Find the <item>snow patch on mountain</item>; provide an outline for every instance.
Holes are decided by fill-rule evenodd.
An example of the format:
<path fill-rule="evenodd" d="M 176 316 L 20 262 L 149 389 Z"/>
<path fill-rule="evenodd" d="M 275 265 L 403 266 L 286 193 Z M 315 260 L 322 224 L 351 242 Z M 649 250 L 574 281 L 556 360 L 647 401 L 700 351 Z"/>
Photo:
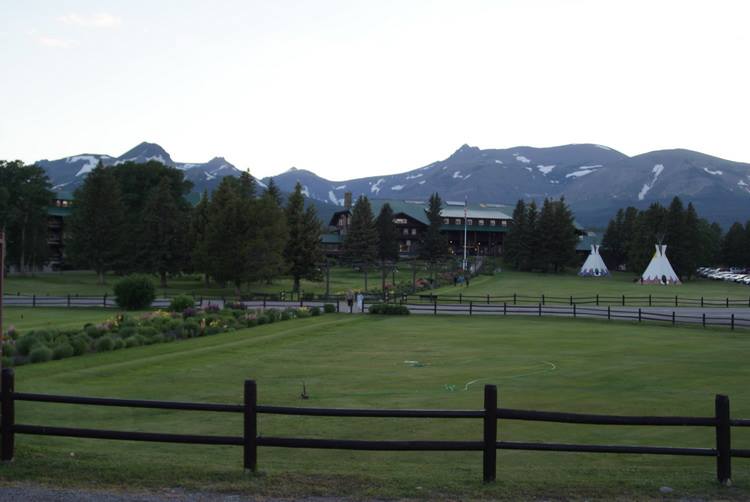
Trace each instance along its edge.
<path fill-rule="evenodd" d="M 86 162 L 76 174 L 75 177 L 81 176 L 87 174 L 95 168 L 98 163 L 99 159 L 92 155 L 80 155 L 67 158 L 65 163 L 75 163 L 80 161 L 84 161 Z"/>
<path fill-rule="evenodd" d="M 530 167 L 526 167 L 524 168 L 530 172 L 533 172 L 533 169 Z"/>
<path fill-rule="evenodd" d="M 653 187 L 664 168 L 663 164 L 657 164 L 652 168 L 653 178 L 651 183 L 645 183 L 642 188 L 638 195 L 638 200 L 643 200 L 645 196 L 651 189 Z"/>
<path fill-rule="evenodd" d="M 603 145 L 595 144 L 594 146 L 601 149 L 605 150 L 612 151 L 612 149 Z"/>
<path fill-rule="evenodd" d="M 517 161 L 527 164 L 531 162 L 532 161 L 528 158 L 524 156 L 517 153 L 514 153 L 513 155 Z"/>
<path fill-rule="evenodd" d="M 307 186 L 305 185 L 303 185 L 301 192 L 301 193 L 307 197 L 310 197 L 309 190 Z"/>
<path fill-rule="evenodd" d="M 415 179 L 423 176 L 423 174 L 421 173 L 419 173 L 415 175 L 408 175 L 404 178 L 407 180 Z"/>
<path fill-rule="evenodd" d="M 747 186 L 747 185 L 744 181 L 740 179 L 737 184 L 739 186 L 744 187 L 742 186 Z"/>
<path fill-rule="evenodd" d="M 190 163 L 187 163 L 183 164 L 177 164 L 176 167 L 181 170 L 185 171 L 201 165 L 201 164 Z"/>
<path fill-rule="evenodd" d="M 460 171 L 455 171 L 452 176 L 452 178 L 456 179 L 458 178 L 462 178 Z"/>
<path fill-rule="evenodd" d="M 406 186 L 404 185 L 396 185 L 391 187 L 391 190 L 395 191 L 399 191 L 403 189 Z"/>
<path fill-rule="evenodd" d="M 425 184 L 426 180 L 422 180 L 417 184 L 421 185 Z"/>
<path fill-rule="evenodd" d="M 339 185 L 341 186 L 334 187 L 334 190 L 341 190 L 345 189 L 347 185 L 345 184 L 343 185 Z"/>
<path fill-rule="evenodd" d="M 377 182 L 370 187 L 370 189 L 371 193 L 375 193 L 378 194 L 382 187 L 380 186 L 385 182 L 385 178 L 380 178 Z"/>
<path fill-rule="evenodd" d="M 217 177 L 210 172 L 204 172 L 207 182 L 208 181 L 212 180 L 216 178 Z"/>
<path fill-rule="evenodd" d="M 339 205 L 343 206 L 343 199 L 338 199 L 332 189 L 328 191 L 329 200 L 335 205 Z"/>
<path fill-rule="evenodd" d="M 494 162 L 497 164 L 503 164 L 503 161 L 495 159 Z"/>
<path fill-rule="evenodd" d="M 713 171 L 706 167 L 704 167 L 703 170 L 707 173 L 713 175 L 723 175 L 723 171 L 719 170 L 717 170 Z"/>
<path fill-rule="evenodd" d="M 550 172 L 557 166 L 555 165 L 537 165 L 538 170 L 545 176 Z"/>
<path fill-rule="evenodd" d="M 596 170 L 579 170 L 571 173 L 566 174 L 566 178 L 578 178 L 590 174 Z"/>

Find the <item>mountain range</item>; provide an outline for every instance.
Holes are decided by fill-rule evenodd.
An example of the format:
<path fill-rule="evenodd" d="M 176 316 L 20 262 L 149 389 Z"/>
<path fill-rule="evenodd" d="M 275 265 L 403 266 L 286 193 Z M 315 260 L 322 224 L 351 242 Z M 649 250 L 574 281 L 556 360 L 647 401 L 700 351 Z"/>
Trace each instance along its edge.
<path fill-rule="evenodd" d="M 327 180 L 308 170 L 292 168 L 272 178 L 283 192 L 292 192 L 297 181 L 301 183 L 304 193 L 320 209 L 323 220 L 343 204 L 345 191 L 378 199 L 425 200 L 432 192 L 438 192 L 444 200 L 513 204 L 520 198 L 541 200 L 546 197 L 565 197 L 581 223 L 587 226 L 604 226 L 619 208 L 629 206 L 646 207 L 655 201 L 667 205 L 675 195 L 695 205 L 700 215 L 725 226 L 737 221 L 750 220 L 750 164 L 731 161 L 684 149 L 655 151 L 631 157 L 606 146 L 591 144 L 574 144 L 547 148 L 522 146 L 506 149 L 485 149 L 464 145 L 447 158 L 403 173 L 338 181 Z M 178 163 L 158 144 L 144 142 L 118 157 L 100 154 L 83 154 L 51 161 L 41 160 L 36 163 L 47 172 L 55 190 L 74 190 L 100 160 L 104 165 L 155 160 L 184 171 L 186 178 L 193 182 L 195 192 L 212 191 L 224 176 L 238 176 L 241 171 L 221 156 L 204 163 Z M 264 187 L 270 178 L 257 181 Z"/>

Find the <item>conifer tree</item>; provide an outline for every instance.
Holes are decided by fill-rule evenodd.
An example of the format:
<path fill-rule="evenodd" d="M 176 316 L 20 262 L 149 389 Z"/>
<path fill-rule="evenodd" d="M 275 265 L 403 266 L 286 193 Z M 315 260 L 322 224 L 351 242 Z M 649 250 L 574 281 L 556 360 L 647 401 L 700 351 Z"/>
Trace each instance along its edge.
<path fill-rule="evenodd" d="M 434 289 L 435 283 L 435 270 L 439 263 L 447 259 L 450 255 L 449 243 L 447 237 L 441 233 L 442 219 L 441 213 L 442 207 L 442 202 L 437 192 L 430 196 L 428 207 L 426 214 L 428 221 L 428 227 L 422 236 L 420 244 L 419 253 L 420 258 L 426 261 L 432 273 L 432 281 L 431 285 Z"/>
<path fill-rule="evenodd" d="M 526 229 L 522 243 L 522 255 L 523 259 L 521 265 L 521 270 L 531 270 L 538 266 L 538 261 L 535 254 L 540 245 L 541 239 L 538 231 L 539 227 L 539 212 L 537 208 L 536 202 L 532 200 L 527 206 L 526 215 Z"/>
<path fill-rule="evenodd" d="M 267 187 L 266 193 L 272 196 L 276 203 L 279 207 L 283 207 L 283 196 L 278 186 L 275 182 L 273 178 L 270 178 Z"/>
<path fill-rule="evenodd" d="M 183 269 L 188 257 L 186 237 L 187 220 L 185 212 L 181 210 L 172 192 L 169 181 L 165 176 L 151 192 L 144 205 L 142 215 L 142 229 L 141 238 L 142 244 L 139 249 L 138 257 L 139 267 L 142 271 L 159 274 L 161 287 L 167 287 L 167 275 L 179 272 Z"/>
<path fill-rule="evenodd" d="M 322 260 L 322 250 L 320 240 L 321 227 L 313 206 L 305 207 L 301 184 L 297 182 L 294 192 L 289 196 L 285 212 L 287 221 L 288 238 L 284 254 L 290 273 L 293 279 L 293 291 L 299 292 L 301 279 L 319 280 L 321 276 L 319 265 Z"/>
<path fill-rule="evenodd" d="M 524 253 L 524 242 L 527 230 L 526 221 L 526 205 L 524 201 L 519 199 L 514 210 L 508 232 L 505 237 L 504 242 L 504 253 L 506 261 L 512 265 L 515 269 L 520 270 L 521 264 L 525 261 L 526 257 Z"/>
<path fill-rule="evenodd" d="M 747 246 L 750 244 L 747 239 L 746 230 L 741 223 L 735 222 L 729 229 L 724 237 L 722 247 L 722 257 L 725 265 L 731 267 L 741 267 L 746 265 L 747 253 Z"/>
<path fill-rule="evenodd" d="M 269 188 L 255 203 L 254 220 L 257 228 L 251 252 L 255 265 L 253 269 L 253 278 L 270 284 L 273 279 L 283 273 L 285 267 L 284 256 L 284 250 L 287 243 L 288 234 L 286 216 L 275 195 L 270 189 L 270 183 Z"/>
<path fill-rule="evenodd" d="M 555 253 L 555 248 L 558 244 L 555 240 L 556 227 L 554 203 L 545 197 L 539 216 L 537 227 L 535 231 L 536 242 L 538 243 L 538 247 L 532 247 L 532 255 L 535 265 L 534 267 L 546 272 L 551 264 Z"/>
<path fill-rule="evenodd" d="M 378 234 L 374 222 L 371 206 L 366 196 L 360 196 L 357 200 L 352 210 L 351 221 L 343 243 L 343 250 L 344 258 L 351 263 L 356 263 L 361 265 L 365 269 L 369 268 L 377 259 L 378 244 Z"/>
<path fill-rule="evenodd" d="M 381 266 L 382 280 L 382 288 L 385 299 L 385 292 L 387 269 L 388 263 L 393 264 L 399 259 L 399 240 L 398 229 L 394 222 L 394 214 L 390 204 L 386 203 L 381 208 L 380 212 L 376 220 L 377 238 L 377 256 Z"/>
<path fill-rule="evenodd" d="M 547 258 L 555 273 L 562 271 L 576 260 L 576 248 L 578 241 L 573 214 L 565 202 L 564 197 L 551 203 L 552 216 L 553 224 L 551 229 L 551 233 L 547 234 L 542 231 L 539 236 L 542 241 L 547 241 L 552 243 L 547 248 Z"/>
<path fill-rule="evenodd" d="M 118 262 L 123 248 L 122 244 L 125 237 L 123 230 L 125 208 L 121 196 L 120 188 L 112 172 L 100 164 L 90 172 L 82 185 L 75 193 L 75 202 L 69 222 L 70 238 L 67 244 L 67 250 L 73 260 L 83 264 L 96 272 L 99 284 L 104 284 L 104 275 L 107 270 L 111 270 Z"/>
<path fill-rule="evenodd" d="M 200 200 L 191 212 L 190 217 L 189 243 L 187 248 L 191 250 L 190 257 L 190 264 L 193 271 L 203 272 L 205 284 L 208 285 L 209 281 L 209 257 L 207 249 L 207 232 L 209 220 L 209 196 L 207 190 L 204 190 Z"/>
<path fill-rule="evenodd" d="M 679 197 L 674 197 L 666 213 L 665 224 L 665 242 L 668 246 L 669 252 L 669 259 L 678 277 L 687 275 L 687 256 L 689 252 L 686 248 L 687 231 L 685 217 L 685 209 Z"/>

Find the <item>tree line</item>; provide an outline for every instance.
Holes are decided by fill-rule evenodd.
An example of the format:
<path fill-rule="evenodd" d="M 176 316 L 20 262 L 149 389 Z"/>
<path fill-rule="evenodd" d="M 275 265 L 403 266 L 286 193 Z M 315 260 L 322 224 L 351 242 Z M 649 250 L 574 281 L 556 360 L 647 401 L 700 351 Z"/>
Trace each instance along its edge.
<path fill-rule="evenodd" d="M 237 177 L 225 176 L 212 194 L 204 193 L 195 208 L 186 199 L 193 185 L 184 179 L 183 171 L 152 161 L 143 164 L 125 163 L 109 167 L 100 165 L 91 171 L 81 187 L 77 190 L 69 224 L 70 235 L 66 245 L 67 259 L 81 266 L 93 269 L 103 283 L 105 272 L 112 270 L 119 274 L 138 272 L 158 275 L 162 286 L 166 286 L 168 277 L 179 272 L 196 272 L 204 274 L 206 282 L 213 280 L 223 285 L 232 283 L 238 292 L 244 284 L 272 279 L 286 273 L 291 274 L 297 291 L 301 279 L 318 279 L 322 254 L 320 239 L 321 225 L 312 206 L 306 208 L 299 183 L 284 205 L 283 196 L 273 182 L 261 193 L 254 179 L 246 172 Z"/>
<path fill-rule="evenodd" d="M 667 245 L 667 256 L 677 275 L 690 279 L 695 273 L 697 267 L 711 265 L 732 260 L 723 248 L 726 244 L 726 238 L 722 240 L 722 228 L 718 225 L 700 217 L 691 202 L 685 207 L 679 197 L 674 197 L 668 208 L 654 202 L 646 210 L 639 210 L 633 207 L 620 209 L 608 225 L 602 241 L 602 254 L 612 269 L 618 268 L 638 272 L 646 268 L 654 253 L 654 244 L 661 243 Z M 738 224 L 743 234 L 744 229 Z"/>
<path fill-rule="evenodd" d="M 546 272 L 550 271 L 559 272 L 576 263 L 576 247 L 578 240 L 573 213 L 563 198 L 556 200 L 545 198 L 540 211 L 534 200 L 528 203 L 519 199 L 514 209 L 511 222 L 504 241 L 504 260 L 518 270 L 530 271 L 534 270 Z"/>

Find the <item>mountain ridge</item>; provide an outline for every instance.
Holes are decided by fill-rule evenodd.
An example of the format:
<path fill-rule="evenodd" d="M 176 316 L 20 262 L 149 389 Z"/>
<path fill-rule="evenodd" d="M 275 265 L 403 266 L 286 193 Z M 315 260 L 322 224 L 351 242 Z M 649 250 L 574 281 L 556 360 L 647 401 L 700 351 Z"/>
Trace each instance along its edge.
<path fill-rule="evenodd" d="M 306 196 L 333 211 L 344 205 L 344 192 L 382 199 L 426 199 L 431 193 L 438 192 L 444 200 L 463 200 L 466 196 L 472 200 L 513 205 L 519 198 L 541 200 L 546 197 L 565 197 L 579 220 L 586 225 L 603 226 L 618 209 L 630 205 L 645 207 L 654 202 L 666 204 L 676 195 L 695 205 L 701 215 L 724 224 L 750 219 L 750 164 L 731 161 L 692 150 L 679 148 L 647 152 L 631 157 L 608 146 L 589 143 L 544 147 L 520 146 L 503 149 L 482 149 L 465 143 L 444 159 L 410 170 L 393 174 L 338 180 L 328 180 L 307 169 L 292 167 L 272 178 L 283 192 L 291 192 L 299 180 Z M 118 157 L 102 154 L 82 154 L 54 160 L 41 160 L 37 162 L 48 174 L 55 190 L 74 190 L 100 160 L 106 165 L 155 160 L 184 171 L 186 179 L 194 183 L 194 191 L 213 190 L 224 176 L 238 176 L 242 171 L 219 155 L 203 163 L 175 162 L 166 150 L 156 143 L 142 142 Z M 264 187 L 271 176 L 257 180 Z"/>

